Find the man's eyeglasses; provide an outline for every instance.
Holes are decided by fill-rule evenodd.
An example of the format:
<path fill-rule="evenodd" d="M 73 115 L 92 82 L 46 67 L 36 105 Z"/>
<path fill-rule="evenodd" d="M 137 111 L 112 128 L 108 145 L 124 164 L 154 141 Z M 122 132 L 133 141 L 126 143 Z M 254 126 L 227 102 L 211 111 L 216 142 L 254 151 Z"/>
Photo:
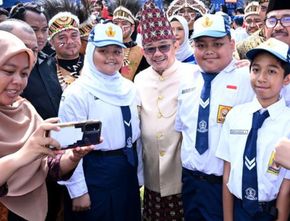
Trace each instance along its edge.
<path fill-rule="evenodd" d="M 144 48 L 144 52 L 149 55 L 151 55 L 155 54 L 157 49 L 162 53 L 167 53 L 170 49 L 171 45 L 169 44 L 164 44 L 166 45 L 161 45 L 157 47 L 149 47 L 145 48 L 147 47 Z"/>
<path fill-rule="evenodd" d="M 280 22 L 280 24 L 285 27 L 286 27 L 290 26 L 290 16 L 283 16 L 283 17 L 279 19 L 275 17 L 272 17 L 266 18 L 265 23 L 266 27 L 271 28 L 275 27 L 277 24 L 279 20 Z"/>

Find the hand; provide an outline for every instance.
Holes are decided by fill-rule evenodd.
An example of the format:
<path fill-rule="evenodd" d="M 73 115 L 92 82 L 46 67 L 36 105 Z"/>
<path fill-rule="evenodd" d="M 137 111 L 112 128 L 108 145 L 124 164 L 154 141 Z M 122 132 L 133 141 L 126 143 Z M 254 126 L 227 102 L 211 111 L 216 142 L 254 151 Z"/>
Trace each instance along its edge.
<path fill-rule="evenodd" d="M 60 148 L 60 147 L 59 143 L 55 140 L 49 137 L 45 137 L 46 132 L 52 130 L 59 130 L 60 128 L 56 125 L 54 123 L 58 122 L 58 118 L 50 118 L 52 119 L 45 120 L 32 134 L 24 145 L 17 153 L 20 157 L 20 159 L 28 163 L 40 158 L 48 156 L 54 157 L 55 155 L 53 151 L 49 148 L 47 147 L 50 145 L 55 147 L 56 148 Z"/>
<path fill-rule="evenodd" d="M 94 146 L 92 144 L 91 146 L 87 146 L 79 147 L 74 148 L 65 150 L 60 162 L 60 166 L 62 175 L 65 175 L 76 167 L 81 159 L 82 158 L 87 154 L 94 149 Z M 56 152 L 61 152 L 59 151 L 58 151 Z"/>
<path fill-rule="evenodd" d="M 76 212 L 79 212 L 89 210 L 90 208 L 91 203 L 90 198 L 88 193 L 85 194 L 79 197 L 72 199 L 72 210 Z"/>
<path fill-rule="evenodd" d="M 79 162 L 82 157 L 83 159 L 83 157 L 94 149 L 94 146 L 92 145 L 90 146 L 86 146 L 73 148 L 69 150 L 66 151 L 70 151 L 69 159 L 74 162 L 77 163 Z"/>
<path fill-rule="evenodd" d="M 274 158 L 275 162 L 288 169 L 290 169 L 290 140 L 286 138 L 282 138 L 276 146 L 276 151 L 275 156 Z"/>
<path fill-rule="evenodd" d="M 246 59 L 242 59 L 244 60 L 237 60 L 235 64 L 235 65 L 237 68 L 248 67 L 250 65 L 250 61 Z"/>

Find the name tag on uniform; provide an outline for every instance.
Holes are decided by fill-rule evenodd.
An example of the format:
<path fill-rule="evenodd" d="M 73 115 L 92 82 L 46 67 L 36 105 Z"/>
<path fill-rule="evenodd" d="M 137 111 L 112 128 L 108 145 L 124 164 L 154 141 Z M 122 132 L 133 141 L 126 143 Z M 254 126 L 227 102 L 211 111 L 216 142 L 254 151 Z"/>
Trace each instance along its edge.
<path fill-rule="evenodd" d="M 219 105 L 218 107 L 217 118 L 217 123 L 224 123 L 225 119 L 225 118 L 228 113 L 232 108 L 232 106 Z"/>
<path fill-rule="evenodd" d="M 275 175 L 278 175 L 280 171 L 281 167 L 281 166 L 274 161 L 275 152 L 273 150 L 272 152 L 268 163 L 268 167 L 267 172 Z"/>
<path fill-rule="evenodd" d="M 181 94 L 185 94 L 193 91 L 197 88 L 195 87 L 191 88 L 183 89 L 181 92 Z"/>
<path fill-rule="evenodd" d="M 230 134 L 237 135 L 247 135 L 249 131 L 248 130 L 240 129 L 231 129 L 230 132 Z"/>

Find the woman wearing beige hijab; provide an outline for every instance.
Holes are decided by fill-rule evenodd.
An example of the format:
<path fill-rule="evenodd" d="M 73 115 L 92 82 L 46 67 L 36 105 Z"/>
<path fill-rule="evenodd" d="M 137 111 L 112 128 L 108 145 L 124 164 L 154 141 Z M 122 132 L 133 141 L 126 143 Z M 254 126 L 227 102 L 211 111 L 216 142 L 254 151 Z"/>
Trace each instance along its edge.
<path fill-rule="evenodd" d="M 41 221 L 45 220 L 47 209 L 47 196 L 45 180 L 48 173 L 57 179 L 64 178 L 63 176 L 71 171 L 78 163 L 81 158 L 93 148 L 91 147 L 79 147 L 72 150 L 64 151 L 53 151 L 46 146 L 51 145 L 57 148 L 59 147 L 59 143 L 51 138 L 45 137 L 45 131 L 60 129 L 54 124 L 58 119 L 51 119 L 43 121 L 29 102 L 19 96 L 26 86 L 29 75 L 33 65 L 34 56 L 31 50 L 27 48 L 22 41 L 15 36 L 7 32 L 0 31 L 0 46 L 1 50 L 0 57 L 0 169 L 1 173 L 0 180 L 0 202 L 4 204 L 11 212 L 26 220 L 33 221 Z"/>

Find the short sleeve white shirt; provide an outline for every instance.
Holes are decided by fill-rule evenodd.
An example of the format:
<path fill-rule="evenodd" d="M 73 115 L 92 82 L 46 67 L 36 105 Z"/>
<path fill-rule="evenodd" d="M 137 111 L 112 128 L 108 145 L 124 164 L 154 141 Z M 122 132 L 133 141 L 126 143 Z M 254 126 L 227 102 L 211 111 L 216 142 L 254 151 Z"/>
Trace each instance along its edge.
<path fill-rule="evenodd" d="M 275 164 L 273 160 L 275 146 L 280 138 L 288 136 L 290 129 L 290 109 L 287 107 L 283 98 L 267 108 L 270 116 L 265 120 L 262 126 L 258 131 L 257 146 L 257 154 L 256 158 L 258 179 L 258 200 L 267 202 L 277 198 L 277 195 L 283 179 L 289 177 L 289 171 Z M 246 141 L 252 125 L 252 119 L 253 113 L 263 108 L 262 107 L 256 98 L 252 102 L 237 106 L 231 110 L 227 117 L 223 127 L 219 144 L 217 149 L 216 156 L 226 161 L 230 162 L 231 166 L 229 181 L 227 185 L 231 193 L 241 200 L 242 198 L 242 183 L 243 157 Z"/>
<path fill-rule="evenodd" d="M 221 130 L 225 116 L 232 106 L 247 102 L 253 99 L 254 94 L 250 84 L 249 67 L 237 68 L 234 59 L 229 65 L 214 78 L 211 84 L 210 111 L 208 124 L 209 132 L 208 131 L 209 143 L 209 149 L 201 155 L 198 152 L 195 147 L 196 139 L 196 135 L 199 105 L 200 96 L 203 85 L 203 78 L 200 73 L 196 73 L 184 76 L 181 83 L 178 100 L 178 109 L 175 126 L 176 130 L 182 132 L 183 138 L 181 152 L 182 166 L 190 170 L 196 170 L 208 174 L 213 174 L 219 176 L 223 175 L 223 161 L 219 159 L 215 156 L 216 149 L 218 144 Z"/>

